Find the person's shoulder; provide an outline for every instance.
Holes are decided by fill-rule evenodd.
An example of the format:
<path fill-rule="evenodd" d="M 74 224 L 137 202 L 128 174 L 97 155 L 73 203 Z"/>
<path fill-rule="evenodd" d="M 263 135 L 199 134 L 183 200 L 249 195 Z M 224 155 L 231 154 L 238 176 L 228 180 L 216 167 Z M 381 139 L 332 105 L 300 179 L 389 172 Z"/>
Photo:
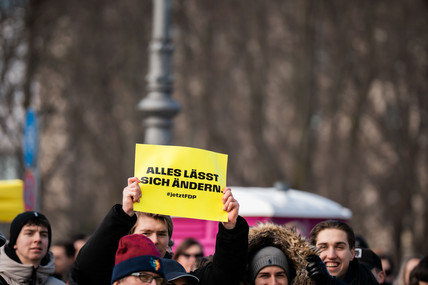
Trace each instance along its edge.
<path fill-rule="evenodd" d="M 44 284 L 47 285 L 64 285 L 66 284 L 62 281 L 53 276 L 51 276 L 46 280 L 48 281 Z"/>
<path fill-rule="evenodd" d="M 368 267 L 364 265 L 359 262 L 357 262 L 358 266 L 358 279 L 360 280 L 359 284 L 370 285 L 374 285 L 379 284 L 374 276 Z"/>
<path fill-rule="evenodd" d="M 8 285 L 7 281 L 6 281 L 2 275 L 0 273 L 0 285 Z"/>

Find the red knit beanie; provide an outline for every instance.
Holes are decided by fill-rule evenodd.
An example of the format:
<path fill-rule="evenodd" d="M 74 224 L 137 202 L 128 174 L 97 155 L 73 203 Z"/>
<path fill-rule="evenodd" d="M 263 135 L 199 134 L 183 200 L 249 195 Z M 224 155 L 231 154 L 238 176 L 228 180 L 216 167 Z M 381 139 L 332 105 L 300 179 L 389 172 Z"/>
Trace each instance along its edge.
<path fill-rule="evenodd" d="M 161 254 L 150 239 L 143 235 L 139 234 L 134 234 L 125 236 L 120 239 L 118 248 L 116 253 L 115 264 L 113 271 L 111 283 L 113 284 L 116 281 L 135 272 L 146 271 L 150 271 L 158 274 L 163 277 L 165 277 L 164 271 L 164 267 L 160 258 Z"/>

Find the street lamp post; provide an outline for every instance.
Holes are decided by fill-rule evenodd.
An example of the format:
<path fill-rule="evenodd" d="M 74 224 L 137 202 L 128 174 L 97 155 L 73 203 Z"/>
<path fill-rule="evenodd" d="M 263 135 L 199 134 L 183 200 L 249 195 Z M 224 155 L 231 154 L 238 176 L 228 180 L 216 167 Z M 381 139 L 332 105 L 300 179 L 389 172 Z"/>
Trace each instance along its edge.
<path fill-rule="evenodd" d="M 147 97 L 141 100 L 138 105 L 138 109 L 142 111 L 145 115 L 144 124 L 146 128 L 145 137 L 145 143 L 152 144 L 170 145 L 172 142 L 172 118 L 177 115 L 180 109 L 180 105 L 171 98 L 173 88 L 172 61 L 173 47 L 170 35 L 171 23 L 171 0 L 153 0 L 153 32 L 150 48 L 149 71 L 147 76 L 148 88 L 148 93 Z"/>

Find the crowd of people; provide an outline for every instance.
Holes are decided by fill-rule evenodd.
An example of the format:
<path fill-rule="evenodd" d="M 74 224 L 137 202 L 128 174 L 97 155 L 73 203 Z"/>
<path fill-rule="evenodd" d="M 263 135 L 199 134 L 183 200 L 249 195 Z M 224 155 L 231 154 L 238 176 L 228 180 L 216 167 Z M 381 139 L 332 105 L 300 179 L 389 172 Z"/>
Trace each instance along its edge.
<path fill-rule="evenodd" d="M 239 215 L 239 203 L 234 197 L 230 187 L 223 190 L 223 210 L 227 212 L 228 222 L 219 222 L 214 255 L 204 256 L 203 246 L 193 238 L 186 239 L 172 252 L 173 223 L 171 216 L 133 211 L 133 204 L 141 199 L 141 191 L 138 178 L 132 176 L 123 190 L 122 203 L 113 206 L 93 233 L 88 237 L 82 236 L 74 240 L 53 242 L 50 223 L 44 215 L 35 211 L 24 212 L 16 216 L 10 227 L 9 241 L 0 234 L 0 284 L 45 284 L 49 285 L 64 284 L 111 284 L 115 285 L 150 284 L 165 285 L 204 284 L 277 285 L 300 284 L 308 285 L 361 284 L 428 285 L 428 256 L 415 255 L 403 260 L 398 274 L 394 274 L 394 264 L 391 257 L 374 251 L 360 241 L 348 224 L 340 221 L 328 220 L 319 223 L 312 229 L 308 238 L 301 235 L 293 228 L 268 222 L 249 227 L 245 219 Z"/>

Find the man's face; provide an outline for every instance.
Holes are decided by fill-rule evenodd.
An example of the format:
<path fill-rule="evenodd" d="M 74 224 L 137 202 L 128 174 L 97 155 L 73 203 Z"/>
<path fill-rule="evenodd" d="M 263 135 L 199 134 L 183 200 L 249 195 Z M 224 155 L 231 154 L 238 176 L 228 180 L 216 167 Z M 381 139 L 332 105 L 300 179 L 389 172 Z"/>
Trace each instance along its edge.
<path fill-rule="evenodd" d="M 287 276 L 285 270 L 278 266 L 268 266 L 260 270 L 255 279 L 254 284 L 257 285 L 288 285 L 288 281 Z"/>
<path fill-rule="evenodd" d="M 349 263 L 353 260 L 355 252 L 354 248 L 351 249 L 349 245 L 346 232 L 338 229 L 325 229 L 318 233 L 316 241 L 316 246 L 320 251 L 320 257 L 325 264 L 330 274 L 342 280 L 345 276 L 349 267 Z"/>
<path fill-rule="evenodd" d="M 185 250 L 183 252 L 177 259 L 178 262 L 184 267 L 187 272 L 191 271 L 193 266 L 196 262 L 198 257 L 202 257 L 202 250 L 200 246 L 196 244 L 191 246 Z"/>
<path fill-rule="evenodd" d="M 82 239 L 80 239 L 75 241 L 74 240 L 74 244 L 73 242 L 76 251 L 75 254 L 76 258 L 80 250 L 83 246 L 84 244 L 85 246 L 86 241 Z"/>
<path fill-rule="evenodd" d="M 129 275 L 113 283 L 115 285 L 123 284 L 124 285 L 137 285 L 146 284 L 155 285 L 160 284 L 160 281 L 155 281 L 157 280 L 153 278 L 151 282 L 150 283 L 142 281 L 149 275 L 152 277 L 160 277 L 160 275 L 156 273 L 145 271 L 142 272 L 139 272 L 144 275 L 140 277 L 137 276 Z"/>
<path fill-rule="evenodd" d="M 162 222 L 164 221 L 154 219 L 148 216 L 142 215 L 138 217 L 138 218 L 135 230 L 134 229 L 134 234 L 142 234 L 149 238 L 154 243 L 156 247 L 160 252 L 162 257 L 164 257 L 167 250 L 169 239 L 168 229 L 166 224 Z"/>
<path fill-rule="evenodd" d="M 390 261 L 386 258 L 382 258 L 381 261 L 382 266 L 383 270 L 385 273 L 385 282 L 389 283 L 393 283 L 394 277 L 394 276 L 391 271 L 391 265 Z"/>
<path fill-rule="evenodd" d="M 376 279 L 379 284 L 383 284 L 385 280 L 385 275 L 384 271 L 378 270 L 380 269 L 372 268 L 371 271 L 373 275 Z"/>
<path fill-rule="evenodd" d="M 27 225 L 23 226 L 19 234 L 14 248 L 18 257 L 23 264 L 31 264 L 37 267 L 40 263 L 43 258 L 47 253 L 49 241 L 48 234 L 48 228 L 41 226 L 31 225 Z"/>
<path fill-rule="evenodd" d="M 55 246 L 51 246 L 50 250 L 53 254 L 55 258 L 55 273 L 60 274 L 66 273 L 71 267 L 73 263 L 73 258 L 69 258 L 66 254 L 65 248 L 62 246 L 57 246 L 53 245 Z"/>

